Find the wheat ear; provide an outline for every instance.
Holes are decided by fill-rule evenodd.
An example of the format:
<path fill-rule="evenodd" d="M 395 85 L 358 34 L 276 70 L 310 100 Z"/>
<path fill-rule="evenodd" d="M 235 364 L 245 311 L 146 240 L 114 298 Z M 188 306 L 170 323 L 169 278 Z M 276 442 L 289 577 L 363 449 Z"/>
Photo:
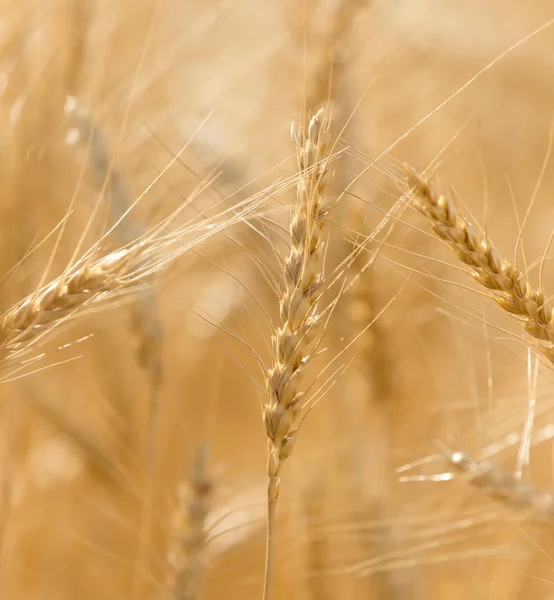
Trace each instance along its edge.
<path fill-rule="evenodd" d="M 161 267 L 170 257 L 160 257 L 157 252 L 168 242 L 149 239 L 140 241 L 96 259 L 90 255 L 79 261 L 62 275 L 34 292 L 11 308 L 0 317 L 0 365 L 20 355 L 41 339 L 46 332 L 66 321 L 87 307 L 98 306 L 115 297 L 120 293 L 134 289 L 148 273 Z"/>
<path fill-rule="evenodd" d="M 527 511 L 539 519 L 551 521 L 554 517 L 554 494 L 540 491 L 529 484 L 522 481 L 509 472 L 499 468 L 486 461 L 477 461 L 465 452 L 452 452 L 448 451 L 443 454 L 451 465 L 468 476 L 470 483 L 490 496 L 503 502 L 515 509 Z"/>
<path fill-rule="evenodd" d="M 457 258 L 473 269 L 472 274 L 476 281 L 490 291 L 491 297 L 506 311 L 512 314 L 520 323 L 523 328 L 535 341 L 539 349 L 550 361 L 554 363 L 554 315 L 542 289 L 534 289 L 523 272 L 500 256 L 486 235 L 474 228 L 468 219 L 443 192 L 431 184 L 429 180 L 409 166 L 406 166 L 406 179 L 415 208 L 427 218 L 434 232 L 444 241 Z"/>
<path fill-rule="evenodd" d="M 207 538 L 206 521 L 211 505 L 214 485 L 208 466 L 208 449 L 207 445 L 201 445 L 198 449 L 193 462 L 191 476 L 189 484 L 180 486 L 178 490 L 178 503 L 173 516 L 173 535 L 168 558 L 170 569 L 168 586 L 170 591 L 172 600 L 196 600 L 201 597 L 200 592 L 204 567 L 204 552 Z"/>
<path fill-rule="evenodd" d="M 330 206 L 326 198 L 326 191 L 328 178 L 327 159 L 329 118 L 325 110 L 321 109 L 309 120 L 307 132 L 293 124 L 292 136 L 297 149 L 297 158 L 299 169 L 297 188 L 297 200 L 290 226 L 290 253 L 283 263 L 284 287 L 280 303 L 280 325 L 272 336 L 272 366 L 268 369 L 266 378 L 267 396 L 263 411 L 263 418 L 268 439 L 268 505 L 266 567 L 264 582 L 264 599 L 269 599 L 271 581 L 273 536 L 279 490 L 280 472 L 283 463 L 293 450 L 297 432 L 297 422 L 301 412 L 303 395 L 298 386 L 301 374 L 310 357 L 314 344 L 315 329 L 319 322 L 318 307 L 323 281 L 323 243 L 322 232 Z"/>

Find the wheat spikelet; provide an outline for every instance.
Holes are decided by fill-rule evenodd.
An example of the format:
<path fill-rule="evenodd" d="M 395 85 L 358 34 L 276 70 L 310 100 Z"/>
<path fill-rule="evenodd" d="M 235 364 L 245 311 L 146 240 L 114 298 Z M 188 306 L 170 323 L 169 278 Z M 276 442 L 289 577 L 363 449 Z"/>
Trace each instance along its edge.
<path fill-rule="evenodd" d="M 553 311 L 542 289 L 534 289 L 524 273 L 506 259 L 501 257 L 485 234 L 480 233 L 446 195 L 435 187 L 422 175 L 417 173 L 412 167 L 406 166 L 406 181 L 410 188 L 410 195 L 417 210 L 427 218 L 434 232 L 443 240 L 458 259 L 473 269 L 472 275 L 476 281 L 490 291 L 492 297 L 498 305 L 518 319 L 525 331 L 533 338 L 541 352 L 554 363 L 554 316 Z"/>
<path fill-rule="evenodd" d="M 477 461 L 465 452 L 458 451 L 454 452 L 444 452 L 444 454 L 449 463 L 459 471 L 467 474 L 470 484 L 483 491 L 488 495 L 505 503 L 512 508 L 528 512 L 540 520 L 552 520 L 554 516 L 554 494 L 538 490 L 530 484 L 520 480 L 511 473 L 495 466 L 487 461 Z"/>

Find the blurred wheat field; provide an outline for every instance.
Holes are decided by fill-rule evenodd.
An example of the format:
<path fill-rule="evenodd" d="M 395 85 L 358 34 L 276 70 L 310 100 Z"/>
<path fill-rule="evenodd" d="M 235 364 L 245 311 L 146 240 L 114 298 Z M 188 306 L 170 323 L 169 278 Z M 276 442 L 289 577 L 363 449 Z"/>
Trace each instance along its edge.
<path fill-rule="evenodd" d="M 294 451 L 282 467 L 270 597 L 410 599 L 460 598 L 539 599 L 553 597 L 552 490 L 551 364 L 513 316 L 493 302 L 414 207 L 403 178 L 403 162 L 424 171 L 494 243 L 498 253 L 520 269 L 536 289 L 551 290 L 552 170 L 554 13 L 551 3 L 337 0 L 269 1 L 87 0 L 0 0 L 1 307 L 0 598 L 160 599 L 261 598 L 266 534 L 268 424 L 261 421 L 279 336 L 293 321 L 281 304 L 291 244 L 289 230 L 303 186 L 326 184 L 325 220 L 311 253 L 326 266 L 322 292 L 313 284 L 309 317 L 323 332 L 294 366 L 306 371 L 297 387 L 315 405 L 299 428 Z M 329 160 L 299 169 L 298 160 L 309 161 L 304 141 L 321 142 L 308 124 L 321 106 L 331 111 Z M 110 274 L 107 289 L 101 287 L 98 261 L 136 250 L 135 278 Z M 487 467 L 460 470 L 466 452 Z M 289 132 L 294 121 L 303 132 L 296 148 Z M 17 338 L 4 336 L 4 329 L 18 321 Z M 27 353 L 10 355 L 15 338 Z"/>

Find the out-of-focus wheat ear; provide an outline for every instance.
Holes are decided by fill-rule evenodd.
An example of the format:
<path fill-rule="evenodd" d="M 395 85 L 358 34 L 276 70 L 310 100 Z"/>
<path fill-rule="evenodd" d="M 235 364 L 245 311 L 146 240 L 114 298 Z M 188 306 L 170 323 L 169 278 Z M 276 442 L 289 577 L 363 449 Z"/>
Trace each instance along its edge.
<path fill-rule="evenodd" d="M 172 526 L 173 534 L 168 555 L 169 572 L 168 577 L 168 587 L 172 600 L 197 600 L 202 597 L 201 591 L 204 569 L 205 548 L 207 539 L 206 522 L 211 506 L 214 489 L 214 483 L 208 466 L 209 458 L 208 446 L 204 444 L 199 447 L 193 462 L 191 474 L 189 482 L 179 487 L 177 495 L 177 505 L 174 513 Z"/>
<path fill-rule="evenodd" d="M 524 329 L 532 338 L 536 346 L 550 361 L 554 363 L 554 314 L 544 291 L 533 287 L 524 273 L 506 259 L 501 257 L 489 239 L 476 228 L 448 196 L 410 166 L 406 166 L 406 174 L 405 178 L 414 207 L 427 218 L 433 230 L 446 244 L 459 260 L 472 268 L 472 275 L 479 284 L 489 290 L 491 298 L 501 307 L 516 318 Z"/>
<path fill-rule="evenodd" d="M 129 244 L 147 233 L 146 223 L 141 223 L 130 208 L 131 204 L 122 177 L 111 161 L 107 141 L 99 128 L 78 104 L 74 98 L 66 104 L 67 112 L 81 141 L 89 144 L 90 156 L 96 185 L 101 189 L 109 200 L 109 219 L 113 237 L 117 237 L 119 246 Z M 163 367 L 160 354 L 163 336 L 163 329 L 156 308 L 156 288 L 151 284 L 131 306 L 131 326 L 138 340 L 137 360 L 140 366 L 147 371 L 150 381 L 152 406 L 157 405 L 159 391 L 163 377 Z M 151 441 L 149 452 L 153 454 Z M 155 428 L 155 414 L 152 418 Z"/>
<path fill-rule="evenodd" d="M 498 467 L 487 461 L 478 461 L 472 458 L 468 453 L 461 451 L 444 451 L 444 455 L 448 462 L 460 472 L 465 474 L 471 485 L 479 489 L 492 498 L 500 501 L 514 509 L 527 512 L 529 517 L 535 520 L 550 521 L 554 520 L 554 494 L 537 490 L 534 486 L 521 480 L 509 472 Z"/>
<path fill-rule="evenodd" d="M 274 529 L 279 491 L 280 473 L 283 462 L 291 455 L 295 444 L 299 419 L 303 401 L 303 394 L 299 386 L 301 374 L 311 356 L 321 316 L 318 312 L 318 302 L 324 287 L 323 260 L 324 243 L 322 234 L 331 205 L 326 196 L 328 181 L 327 163 L 329 114 L 325 109 L 321 109 L 310 118 L 306 129 L 293 125 L 292 136 L 296 146 L 299 171 L 297 186 L 297 199 L 290 227 L 290 252 L 283 262 L 284 287 L 280 301 L 280 322 L 272 337 L 272 363 L 266 374 L 267 395 L 263 409 L 263 416 L 268 442 L 268 509 L 266 570 L 264 580 L 264 599 L 268 599 L 270 594 Z"/>
<path fill-rule="evenodd" d="M 163 378 L 163 367 L 161 357 L 163 337 L 163 328 L 158 316 L 155 287 L 151 278 L 142 292 L 130 306 L 131 328 L 138 342 L 137 361 L 140 368 L 144 370 L 149 380 L 149 415 L 146 448 L 150 480 L 142 497 L 143 503 L 140 526 L 142 543 L 137 547 L 136 564 L 134 568 L 135 574 L 144 571 L 148 553 L 145 541 L 149 539 L 153 508 L 153 493 L 157 448 L 159 396 Z M 125 245 L 147 234 L 147 225 L 141 221 L 131 209 L 131 204 L 123 178 L 114 164 L 107 141 L 100 128 L 80 105 L 76 98 L 68 98 L 66 105 L 66 113 L 70 119 L 71 130 L 67 138 L 69 143 L 87 143 L 93 180 L 101 194 L 99 198 L 105 198 L 108 205 L 108 226 L 112 232 L 110 237 L 116 240 L 118 245 Z M 136 598 L 140 593 L 138 588 L 143 580 L 136 578 L 130 598 Z"/>

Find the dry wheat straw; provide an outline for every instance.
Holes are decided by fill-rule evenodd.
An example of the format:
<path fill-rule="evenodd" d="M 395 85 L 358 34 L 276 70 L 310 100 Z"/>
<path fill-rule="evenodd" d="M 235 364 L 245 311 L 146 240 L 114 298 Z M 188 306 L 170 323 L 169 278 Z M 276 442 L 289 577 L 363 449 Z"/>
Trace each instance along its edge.
<path fill-rule="evenodd" d="M 180 486 L 178 490 L 178 503 L 173 516 L 173 535 L 168 556 L 168 561 L 170 569 L 168 584 L 172 600 L 196 600 L 201 597 L 201 589 L 204 567 L 204 552 L 207 540 L 206 521 L 210 510 L 214 484 L 208 468 L 208 449 L 207 445 L 201 445 L 198 449 L 193 462 L 191 476 L 189 484 Z"/>
<path fill-rule="evenodd" d="M 476 229 L 465 216 L 444 193 L 431 184 L 429 180 L 406 165 L 406 181 L 410 188 L 410 194 L 415 208 L 428 219 L 433 230 L 447 245 L 457 258 L 473 269 L 472 275 L 477 282 L 489 290 L 493 299 L 505 310 L 517 318 L 523 328 L 535 341 L 539 349 L 550 361 L 554 363 L 554 314 L 542 289 L 534 289 L 525 274 L 507 260 L 499 255 L 487 236 Z"/>
<path fill-rule="evenodd" d="M 280 303 L 280 325 L 275 331 L 272 341 L 272 365 L 268 370 L 266 379 L 267 397 L 263 412 L 263 418 L 268 439 L 268 515 L 267 550 L 264 598 L 269 598 L 271 581 L 273 530 L 279 493 L 280 470 L 285 459 L 291 455 L 296 439 L 298 420 L 302 406 L 303 395 L 298 386 L 300 376 L 311 355 L 314 345 L 314 338 L 319 321 L 318 306 L 323 284 L 323 244 L 322 232 L 330 206 L 326 194 L 328 176 L 326 156 L 327 155 L 329 118 L 325 110 L 321 109 L 309 120 L 307 131 L 295 124 L 292 128 L 292 136 L 297 149 L 297 157 L 300 173 L 297 185 L 297 200 L 290 228 L 290 252 L 283 265 L 285 287 Z"/>
<path fill-rule="evenodd" d="M 450 464 L 460 471 L 466 474 L 471 484 L 493 498 L 497 499 L 518 510 L 527 511 L 540 520 L 554 520 L 554 494 L 537 490 L 531 485 L 521 480 L 508 471 L 499 468 L 487 461 L 476 461 L 467 453 L 458 451 L 454 452 L 444 452 L 444 454 Z"/>

